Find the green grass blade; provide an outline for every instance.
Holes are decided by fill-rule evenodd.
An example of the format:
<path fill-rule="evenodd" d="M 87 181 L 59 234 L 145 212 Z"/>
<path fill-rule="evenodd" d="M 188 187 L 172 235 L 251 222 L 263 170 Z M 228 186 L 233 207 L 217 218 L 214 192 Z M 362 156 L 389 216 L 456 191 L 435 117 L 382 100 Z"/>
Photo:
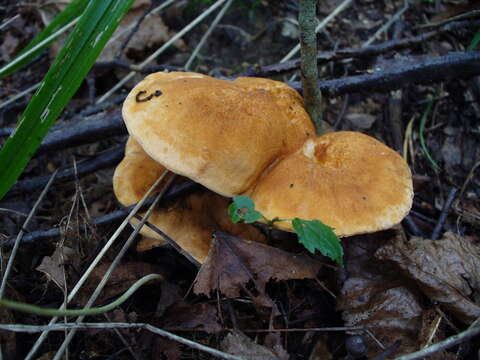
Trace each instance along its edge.
<path fill-rule="evenodd" d="M 55 38 L 54 36 L 49 40 L 45 41 L 42 45 L 38 45 L 65 25 L 69 23 L 82 14 L 88 4 L 89 0 L 73 0 L 62 12 L 56 16 L 50 24 L 33 39 L 31 41 L 19 54 L 7 64 L 0 69 L 0 78 L 8 75 L 22 68 L 28 64 L 42 52 Z"/>
<path fill-rule="evenodd" d="M 478 30 L 475 35 L 468 47 L 467 50 L 468 51 L 475 51 L 475 50 L 480 42 L 480 30 Z"/>
<path fill-rule="evenodd" d="M 420 120 L 419 133 L 419 138 L 422 151 L 426 157 L 432 167 L 437 170 L 441 168 L 440 167 L 435 161 L 431 155 L 426 145 L 424 134 L 427 119 L 429 114 L 433 107 L 434 101 L 433 99 L 428 102 L 428 103 L 424 111 Z"/>
<path fill-rule="evenodd" d="M 134 0 L 103 0 L 90 2 L 75 28 L 35 94 L 24 112 L 15 133 L 7 140 L 0 152 L 0 200 L 15 182 L 40 144 L 50 127 L 60 114 L 80 85 L 123 16 L 128 11 Z"/>

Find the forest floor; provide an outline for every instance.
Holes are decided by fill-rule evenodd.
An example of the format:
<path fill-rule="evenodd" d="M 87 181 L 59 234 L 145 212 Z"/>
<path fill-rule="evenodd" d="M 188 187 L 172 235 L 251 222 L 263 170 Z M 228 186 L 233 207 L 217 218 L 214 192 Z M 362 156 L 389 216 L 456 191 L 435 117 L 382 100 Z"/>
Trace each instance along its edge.
<path fill-rule="evenodd" d="M 343 238 L 345 268 L 339 267 L 324 256 L 307 254 L 292 234 L 255 225 L 268 237 L 269 247 L 224 244 L 237 241 L 223 236 L 215 242 L 215 252 L 200 269 L 168 245 L 142 243 L 139 236 L 120 258 L 121 250 L 133 230 L 128 224 L 110 248 L 105 247 L 128 213 L 116 200 L 112 186 L 113 171 L 122 158 L 128 134 L 121 120 L 121 103 L 130 89 L 151 71 L 182 70 L 219 10 L 190 30 L 116 92 L 104 97 L 125 75 L 216 2 L 178 0 L 159 14 L 143 18 L 163 1 L 138 0 L 120 27 L 139 23 L 133 30 L 111 41 L 16 185 L 0 202 L 1 270 L 5 270 L 17 233 L 25 231 L 7 285 L 5 298 L 56 309 L 73 293 L 69 308 L 85 306 L 112 263 L 119 262 L 94 305 L 101 306 L 120 296 L 144 275 L 159 273 L 163 280 L 146 284 L 114 311 L 85 318 L 88 323 L 103 323 L 102 328 L 78 330 L 69 342 L 66 356 L 71 359 L 205 359 L 214 357 L 201 346 L 212 348 L 247 359 L 388 359 L 425 349 L 431 350 L 430 359 L 480 359 L 480 337 L 467 336 L 446 349 L 431 346 L 464 331 L 478 330 L 480 314 L 480 56 L 472 44 L 480 25 L 478 1 L 327 0 L 319 2 L 318 21 L 327 19 L 318 34 L 320 85 L 324 94 L 324 117 L 333 129 L 359 131 L 372 136 L 398 151 L 411 167 L 415 194 L 412 210 L 402 223 L 386 231 Z M 280 62 L 298 44 L 298 1 L 294 0 L 233 1 L 188 69 L 219 78 L 259 76 L 287 82 L 299 90 L 298 52 L 288 62 Z M 1 22 L 15 18 L 0 31 L 0 61 L 6 63 L 34 37 L 64 7 L 62 0 L 25 2 L 0 1 Z M 40 82 L 62 45 L 60 39 L 29 66 L 0 81 L 0 144 L 10 134 L 33 92 L 5 105 L 5 101 Z M 0 343 L 5 359 L 46 359 L 55 358 L 69 330 L 51 331 L 43 341 L 37 341 L 39 333 L 0 331 Z M 0 308 L 0 324 L 47 325 L 50 319 Z M 189 183 L 180 190 L 177 183 L 159 206 L 165 207 L 194 193 L 207 191 Z M 112 323 L 143 323 L 191 340 L 194 344 L 181 343 L 152 332 L 152 327 L 116 328 Z M 103 248 L 106 252 L 80 289 L 75 286 Z M 38 198 L 42 200 L 27 227 L 23 224 Z M 55 170 L 60 170 L 45 195 L 40 195 Z M 58 319 L 58 324 L 76 319 Z"/>

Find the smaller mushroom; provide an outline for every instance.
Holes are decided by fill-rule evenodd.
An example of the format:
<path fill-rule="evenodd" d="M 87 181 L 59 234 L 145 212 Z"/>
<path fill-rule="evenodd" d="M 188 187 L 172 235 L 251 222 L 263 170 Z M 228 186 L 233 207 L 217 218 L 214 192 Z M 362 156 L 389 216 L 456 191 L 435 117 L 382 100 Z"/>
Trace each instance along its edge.
<path fill-rule="evenodd" d="M 201 263 L 205 261 L 209 250 L 213 232 L 217 230 L 229 233 L 233 235 L 254 241 L 265 242 L 265 237 L 255 226 L 244 224 L 233 224 L 228 217 L 227 210 L 229 203 L 228 199 L 210 191 L 206 191 L 202 193 L 194 193 L 166 208 L 155 210 L 147 220 L 173 239 L 184 250 L 190 254 Z M 137 244 L 137 251 L 144 251 L 164 243 L 163 239 L 155 231 L 145 226 L 140 232 L 146 237 Z M 132 224 L 138 223 L 137 219 L 133 219 Z"/>
<path fill-rule="evenodd" d="M 115 170 L 113 178 L 113 184 L 114 192 L 119 202 L 125 206 L 129 206 L 140 201 L 146 192 L 165 171 L 168 171 L 164 167 L 147 155 L 140 145 L 130 136 L 125 147 L 125 154 L 124 158 L 119 164 Z"/>
<path fill-rule="evenodd" d="M 307 220 L 319 220 L 333 228 L 337 236 L 347 236 L 378 231 L 389 228 L 400 222 L 408 213 L 412 205 L 413 191 L 411 172 L 403 158 L 390 148 L 373 138 L 361 133 L 344 131 L 326 134 L 306 141 L 302 148 L 282 159 L 268 169 L 247 193 L 254 200 L 257 210 L 268 218 L 301 218 Z M 281 229 L 292 231 L 291 222 L 284 221 L 275 223 Z"/>
<path fill-rule="evenodd" d="M 189 253 L 199 262 L 203 262 L 208 253 L 213 231 L 218 230 L 251 240 L 265 242 L 265 238 L 258 229 L 251 225 L 243 224 L 232 224 L 227 215 L 228 199 L 214 193 L 207 191 L 203 193 L 194 193 L 164 209 L 155 209 L 147 221 L 153 224 L 176 241 L 179 246 Z M 117 198 L 123 205 L 128 206 L 138 202 L 157 179 L 167 170 L 147 155 L 140 146 L 133 138 L 129 138 L 126 145 L 125 157 L 117 167 L 114 174 L 113 181 L 114 191 Z M 137 251 L 144 251 L 164 243 L 164 239 L 145 225 L 139 232 L 144 236 L 137 244 Z M 138 220 L 132 218 L 131 225 L 137 224 Z"/>

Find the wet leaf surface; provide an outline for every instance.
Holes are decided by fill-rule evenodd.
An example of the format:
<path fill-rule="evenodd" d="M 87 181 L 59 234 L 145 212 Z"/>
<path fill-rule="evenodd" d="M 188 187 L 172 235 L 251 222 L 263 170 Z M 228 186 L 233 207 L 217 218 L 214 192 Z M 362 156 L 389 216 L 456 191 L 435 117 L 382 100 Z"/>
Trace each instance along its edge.
<path fill-rule="evenodd" d="M 216 232 L 207 260 L 200 270 L 195 281 L 194 292 L 198 294 L 202 293 L 208 295 L 217 289 L 224 295 L 231 298 L 240 296 L 241 292 L 247 290 L 247 283 L 252 282 L 255 287 L 257 294 L 253 299 L 263 306 L 272 306 L 271 301 L 265 292 L 266 283 L 271 280 L 280 280 L 314 278 L 321 267 L 320 263 L 304 255 L 297 255 L 269 246 L 230 236 L 224 233 Z"/>
<path fill-rule="evenodd" d="M 285 360 L 290 359 L 283 349 L 278 349 L 279 353 L 255 342 L 243 333 L 236 331 L 238 332 L 229 333 L 221 343 L 221 349 L 226 352 L 232 354 L 242 356 L 249 359 L 268 360 Z"/>
<path fill-rule="evenodd" d="M 398 238 L 394 241 L 379 249 L 374 255 L 379 259 L 392 261 L 409 278 L 415 282 L 420 290 L 434 302 L 438 303 L 446 310 L 452 313 L 460 320 L 468 324 L 480 316 L 480 247 L 474 244 L 471 240 L 452 233 L 446 233 L 443 239 L 433 241 L 415 237 L 407 241 Z"/>
<path fill-rule="evenodd" d="M 353 237 L 344 242 L 345 246 L 346 269 L 347 277 L 341 289 L 337 305 L 337 309 L 342 311 L 342 316 L 346 326 L 375 326 L 369 329 L 373 335 L 385 348 L 400 340 L 401 344 L 395 355 L 406 353 L 417 350 L 418 342 L 417 338 L 421 325 L 421 318 L 423 311 L 421 297 L 412 290 L 408 281 L 403 280 L 396 269 L 380 261 L 375 260 L 374 255 L 377 248 L 393 241 L 398 238 L 402 238 L 401 234 L 392 230 L 374 234 Z M 368 345 L 368 356 L 374 356 L 384 351 L 372 337 L 364 335 Z"/>

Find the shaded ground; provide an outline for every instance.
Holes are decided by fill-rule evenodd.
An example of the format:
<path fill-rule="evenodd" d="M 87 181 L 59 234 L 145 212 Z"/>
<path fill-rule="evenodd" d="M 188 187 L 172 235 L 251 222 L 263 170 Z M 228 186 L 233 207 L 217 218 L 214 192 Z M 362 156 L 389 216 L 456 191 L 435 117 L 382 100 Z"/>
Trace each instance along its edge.
<path fill-rule="evenodd" d="M 268 251 L 245 250 L 241 261 L 227 251 L 218 257 L 233 256 L 229 263 L 235 270 L 225 285 L 212 284 L 194 292 L 191 287 L 198 270 L 169 246 L 159 246 L 142 253 L 130 248 L 97 304 L 103 304 L 124 292 L 136 279 L 153 272 L 164 275 L 165 281 L 142 287 L 130 300 L 107 316 L 92 317 L 89 321 L 145 322 L 223 351 L 264 358 L 325 359 L 382 358 L 413 352 L 466 329 L 480 314 L 480 255 L 478 231 L 480 215 L 479 78 L 454 76 L 445 71 L 445 80 L 419 85 L 410 81 L 395 91 L 366 91 L 325 98 L 325 118 L 334 129 L 364 131 L 403 153 L 413 171 L 415 192 L 413 210 L 404 222 L 392 230 L 344 239 L 346 269 L 338 269 L 321 256 L 307 256 L 291 235 L 273 230 L 269 244 L 306 258 L 302 264 L 314 264 L 302 281 L 290 275 L 275 276 L 256 264 L 263 262 L 300 269 L 299 264 Z M 122 220 L 95 227 L 92 220 L 121 209 L 112 192 L 112 173 L 122 150 L 108 165 L 70 181 L 55 181 L 26 231 L 31 232 L 61 228 L 61 236 L 36 238 L 21 246 L 7 290 L 8 298 L 49 307 L 58 307 Z M 297 42 L 297 1 L 235 2 L 210 37 L 190 69 L 217 77 L 234 77 L 237 73 L 261 71 L 261 66 L 277 64 Z M 434 32 L 430 39 L 368 56 L 355 56 L 324 62 L 320 68 L 321 79 L 335 79 L 404 67 L 408 62 L 420 66 L 430 58 L 467 50 L 478 28 L 476 2 L 438 2 L 414 2 L 373 44 Z M 128 83 L 122 91 L 108 99 L 106 108 L 99 109 L 94 102 L 126 74 L 125 65 L 139 63 L 207 8 L 199 2 L 180 1 L 178 6 L 169 9 L 151 29 L 146 21 L 126 48 L 118 41 L 103 56 L 58 122 L 71 126 L 89 119 L 119 118 L 121 98 L 136 82 Z M 71 359 L 133 358 L 210 358 L 198 350 L 169 341 L 145 331 L 129 329 L 116 333 L 110 330 L 86 330 L 78 333 L 69 347 Z M 402 1 L 356 1 L 327 25 L 317 36 L 321 52 L 361 47 L 405 5 Z M 127 140 L 124 129 L 89 137 L 81 146 L 69 147 L 67 143 L 58 149 L 38 155 L 31 162 L 20 180 L 28 180 L 96 159 Z M 1 32 L 0 54 L 3 61 L 7 61 L 31 39 L 58 8 L 56 4 L 40 7 L 36 4 L 14 5 L 5 0 L 0 9 L 4 20 L 21 15 Z M 0 236 L 6 244 L 2 249 L 2 269 L 8 259 L 12 239 L 18 232 L 44 185 L 38 185 L 8 194 L 0 203 Z M 1 81 L 0 95 L 3 100 L 41 81 L 59 45 L 55 45 L 29 67 Z M 168 67 L 183 67 L 213 18 L 209 18 L 158 58 L 156 71 Z M 74 300 L 74 305 L 84 305 L 131 231 L 127 227 Z M 23 358 L 39 335 L 0 333 L 8 358 Z M 438 359 L 477 359 L 480 341 L 477 337 L 449 350 L 435 353 Z M 30 96 L 0 109 L 0 130 L 13 127 Z M 48 319 L 5 311 L 0 313 L 0 323 L 44 325 Z M 51 359 L 65 337 L 63 332 L 50 334 L 37 353 Z M 272 71 L 265 76 L 286 82 L 299 80 L 295 72 Z M 443 32 L 442 21 L 462 14 L 467 15 L 456 29 Z M 318 17 L 323 20 L 341 1 L 321 1 Z M 134 23 L 148 9 L 149 1 L 146 6 L 138 8 L 130 15 Z M 254 279 L 249 282 L 239 275 L 246 266 Z M 318 331 L 327 327 L 344 327 L 337 331 Z M 202 294 L 218 287 L 222 294 Z M 349 330 L 348 326 L 363 326 L 358 331 Z M 391 59 L 403 60 L 392 66 Z"/>

